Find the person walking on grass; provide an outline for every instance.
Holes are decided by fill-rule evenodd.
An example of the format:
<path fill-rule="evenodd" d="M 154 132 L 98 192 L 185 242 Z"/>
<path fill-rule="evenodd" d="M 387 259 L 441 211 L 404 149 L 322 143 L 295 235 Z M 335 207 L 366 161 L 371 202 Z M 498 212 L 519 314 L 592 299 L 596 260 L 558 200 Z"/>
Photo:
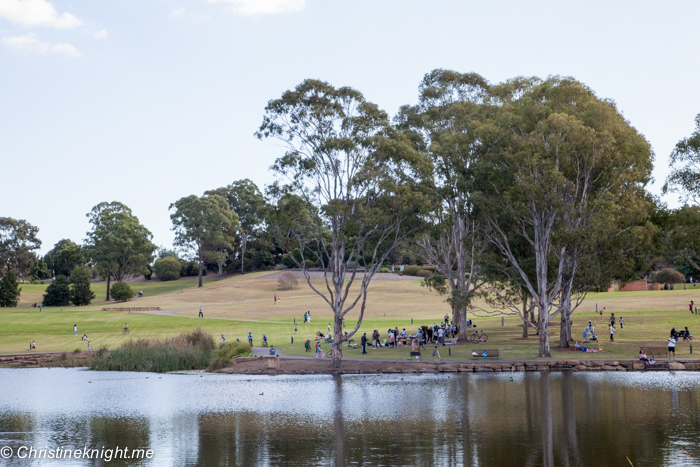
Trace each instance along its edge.
<path fill-rule="evenodd" d="M 692 314 L 693 312 L 694 305 L 694 301 L 691 300 L 689 306 L 690 313 Z"/>
<path fill-rule="evenodd" d="M 624 325 L 624 321 L 623 317 L 620 317 L 620 327 L 622 331 Z"/>
<path fill-rule="evenodd" d="M 615 325 L 615 318 L 614 313 L 611 313 L 610 320 L 610 324 L 613 328 Z"/>
<path fill-rule="evenodd" d="M 669 338 L 667 342 L 668 348 L 668 356 L 674 360 L 675 360 L 675 352 L 676 342 L 675 338 Z"/>
<path fill-rule="evenodd" d="M 201 318 L 203 318 L 203 310 L 201 306 L 200 305 L 199 311 L 199 315 L 197 315 Z"/>
<path fill-rule="evenodd" d="M 361 338 L 362 352 L 362 354 L 366 354 L 367 353 L 366 349 L 367 341 L 367 337 L 365 332 Z"/>
<path fill-rule="evenodd" d="M 74 336 L 77 336 L 77 326 L 78 325 L 74 324 L 73 333 L 74 331 Z"/>
<path fill-rule="evenodd" d="M 610 342 L 614 342 L 614 337 L 615 329 L 613 325 L 609 325 L 610 338 Z"/>

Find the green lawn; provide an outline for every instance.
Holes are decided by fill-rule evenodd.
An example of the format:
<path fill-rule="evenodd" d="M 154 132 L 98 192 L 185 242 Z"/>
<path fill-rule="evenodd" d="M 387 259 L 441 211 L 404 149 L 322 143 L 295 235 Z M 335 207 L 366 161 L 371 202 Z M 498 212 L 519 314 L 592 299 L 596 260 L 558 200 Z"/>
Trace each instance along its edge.
<path fill-rule="evenodd" d="M 262 334 L 266 334 L 270 343 L 281 348 L 286 355 L 307 355 L 303 344 L 306 339 L 313 341 L 316 331 L 326 332 L 331 316 L 327 305 L 302 283 L 293 291 L 284 291 L 282 303 L 274 306 L 270 298 L 278 293 L 277 280 L 264 278 L 267 273 L 255 273 L 221 279 L 207 278 L 203 288 L 197 288 L 197 278 L 168 282 L 141 282 L 132 284 L 135 291 L 142 289 L 146 297 L 123 304 L 110 303 L 106 306 L 159 306 L 165 310 L 182 310 L 176 316 L 98 311 L 107 304 L 100 300 L 87 307 L 62 307 L 40 310 L 28 307 L 33 295 L 40 297 L 46 285 L 23 285 L 22 298 L 24 305 L 13 309 L 0 309 L 0 353 L 25 352 L 33 339 L 39 351 L 70 351 L 87 346 L 79 338 L 86 332 L 94 348 L 104 345 L 114 348 L 127 339 L 171 336 L 198 326 L 212 333 L 218 341 L 222 333 L 229 340 L 238 338 L 245 341 L 249 331 L 253 332 L 256 345 L 260 345 Z M 700 315 L 691 315 L 686 308 L 689 299 L 700 303 L 700 288 L 660 291 L 590 294 L 573 318 L 575 338 L 580 339 L 589 318 L 596 325 L 603 349 L 599 354 L 557 350 L 559 323 L 556 319 L 550 326 L 550 341 L 553 357 L 559 359 L 582 358 L 635 358 L 640 345 L 664 346 L 671 327 L 681 328 L 687 326 L 700 337 Z M 370 336 L 375 328 L 385 337 L 388 329 L 397 327 L 413 334 L 419 325 L 430 325 L 441 318 L 449 308 L 443 298 L 422 287 L 418 281 L 377 281 L 372 284 L 362 328 L 354 340 L 359 343 L 363 331 Z M 495 348 L 500 350 L 502 359 L 537 359 L 538 341 L 535 335 L 524 341 L 520 319 L 515 316 L 506 316 L 501 327 L 501 316 L 477 317 L 475 323 L 490 336 L 486 344 L 439 347 L 442 359 L 470 359 L 472 349 Z M 361 358 L 408 359 L 410 347 L 371 350 L 363 357 L 358 349 L 344 348 L 344 356 Z M 610 343 L 607 325 L 610 311 L 625 319 L 624 331 L 617 328 L 614 343 Z M 313 325 L 298 324 L 299 331 L 294 333 L 294 316 L 299 324 L 305 310 L 313 310 Z M 677 356 L 690 357 L 690 344 L 680 342 Z M 103 298 L 105 283 L 93 284 L 99 299 Z M 594 313 L 596 303 L 607 308 L 603 318 Z M 121 331 L 128 320 L 132 333 L 125 337 Z M 206 318 L 196 318 L 198 306 L 204 306 Z M 78 337 L 72 336 L 73 323 L 78 325 Z M 348 331 L 355 324 L 348 318 Z M 432 352 L 431 348 L 424 352 L 424 359 Z M 328 351 L 329 344 L 323 344 L 323 350 Z"/>

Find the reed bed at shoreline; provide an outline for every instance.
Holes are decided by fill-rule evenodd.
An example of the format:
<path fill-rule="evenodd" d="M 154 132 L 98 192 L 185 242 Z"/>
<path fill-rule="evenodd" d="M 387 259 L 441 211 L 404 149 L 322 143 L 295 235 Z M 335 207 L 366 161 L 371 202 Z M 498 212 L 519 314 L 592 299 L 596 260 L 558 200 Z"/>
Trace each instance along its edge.
<path fill-rule="evenodd" d="M 90 370 L 107 371 L 132 371 L 161 373 L 175 371 L 206 369 L 210 364 L 215 346 L 212 335 L 200 328 L 196 328 L 192 331 L 182 333 L 174 337 L 162 339 L 155 338 L 151 339 L 141 338 L 128 341 L 117 348 L 90 361 L 89 366 Z"/>

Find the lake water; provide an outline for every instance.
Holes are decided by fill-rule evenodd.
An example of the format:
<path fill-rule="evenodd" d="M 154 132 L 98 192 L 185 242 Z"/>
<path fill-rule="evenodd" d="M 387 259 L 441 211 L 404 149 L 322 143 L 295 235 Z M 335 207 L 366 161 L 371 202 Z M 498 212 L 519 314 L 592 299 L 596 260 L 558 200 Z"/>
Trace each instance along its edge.
<path fill-rule="evenodd" d="M 628 457 L 635 467 L 700 465 L 700 372 L 503 374 L 306 376 L 163 375 L 136 373 L 91 372 L 78 369 L 0 369 L 0 447 L 10 446 L 15 454 L 20 447 L 76 449 L 81 448 L 145 448 L 155 452 L 150 460 L 43 459 L 30 461 L 13 456 L 0 465 L 142 465 L 165 466 L 350 465 L 582 466 L 629 466 Z"/>

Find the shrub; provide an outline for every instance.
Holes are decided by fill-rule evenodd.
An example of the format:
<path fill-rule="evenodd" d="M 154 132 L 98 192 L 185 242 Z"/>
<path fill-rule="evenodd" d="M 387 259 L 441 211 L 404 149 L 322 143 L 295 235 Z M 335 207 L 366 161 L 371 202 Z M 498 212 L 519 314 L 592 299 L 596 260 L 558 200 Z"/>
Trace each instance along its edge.
<path fill-rule="evenodd" d="M 177 258 L 170 256 L 158 259 L 154 265 L 154 272 L 161 281 L 169 281 L 178 279 L 180 277 L 182 266 L 180 262 Z"/>
<path fill-rule="evenodd" d="M 282 272 L 278 281 L 280 290 L 291 290 L 298 285 L 298 281 L 294 273 L 290 272 Z"/>
<path fill-rule="evenodd" d="M 95 294 L 91 289 L 91 273 L 88 267 L 80 266 L 76 266 L 71 273 L 70 281 L 72 284 L 70 301 L 76 306 L 87 305 L 91 303 L 91 300 L 95 298 Z"/>
<path fill-rule="evenodd" d="M 404 272 L 403 270 L 404 275 L 414 276 L 418 276 L 421 269 L 420 267 L 416 266 L 406 266 L 408 267 L 404 267 Z"/>
<path fill-rule="evenodd" d="M 48 286 L 44 295 L 43 302 L 43 306 L 66 306 L 70 304 L 71 295 L 69 279 L 63 275 L 58 275 L 54 281 Z"/>
<path fill-rule="evenodd" d="M 424 278 L 428 278 L 432 276 L 433 274 L 433 272 L 427 269 L 420 269 L 417 274 L 419 276 Z"/>
<path fill-rule="evenodd" d="M 685 276 L 677 270 L 669 268 L 664 268 L 654 275 L 654 282 L 661 283 L 676 284 L 685 282 Z"/>
<path fill-rule="evenodd" d="M 222 344 L 214 354 L 212 362 L 208 368 L 208 370 L 216 370 L 224 368 L 230 365 L 234 361 L 234 357 L 239 356 L 247 355 L 253 350 L 247 343 L 239 342 L 232 342 L 230 343 Z"/>
<path fill-rule="evenodd" d="M 116 301 L 126 301 L 130 300 L 133 296 L 133 292 L 130 286 L 126 282 L 120 281 L 115 283 L 111 287 L 111 294 L 112 298 Z"/>
<path fill-rule="evenodd" d="M 387 267 L 382 267 L 377 271 L 380 273 L 391 273 L 391 269 Z"/>
<path fill-rule="evenodd" d="M 8 271 L 0 281 L 0 307 L 16 307 L 22 290 L 19 286 L 16 276 L 13 271 Z"/>

